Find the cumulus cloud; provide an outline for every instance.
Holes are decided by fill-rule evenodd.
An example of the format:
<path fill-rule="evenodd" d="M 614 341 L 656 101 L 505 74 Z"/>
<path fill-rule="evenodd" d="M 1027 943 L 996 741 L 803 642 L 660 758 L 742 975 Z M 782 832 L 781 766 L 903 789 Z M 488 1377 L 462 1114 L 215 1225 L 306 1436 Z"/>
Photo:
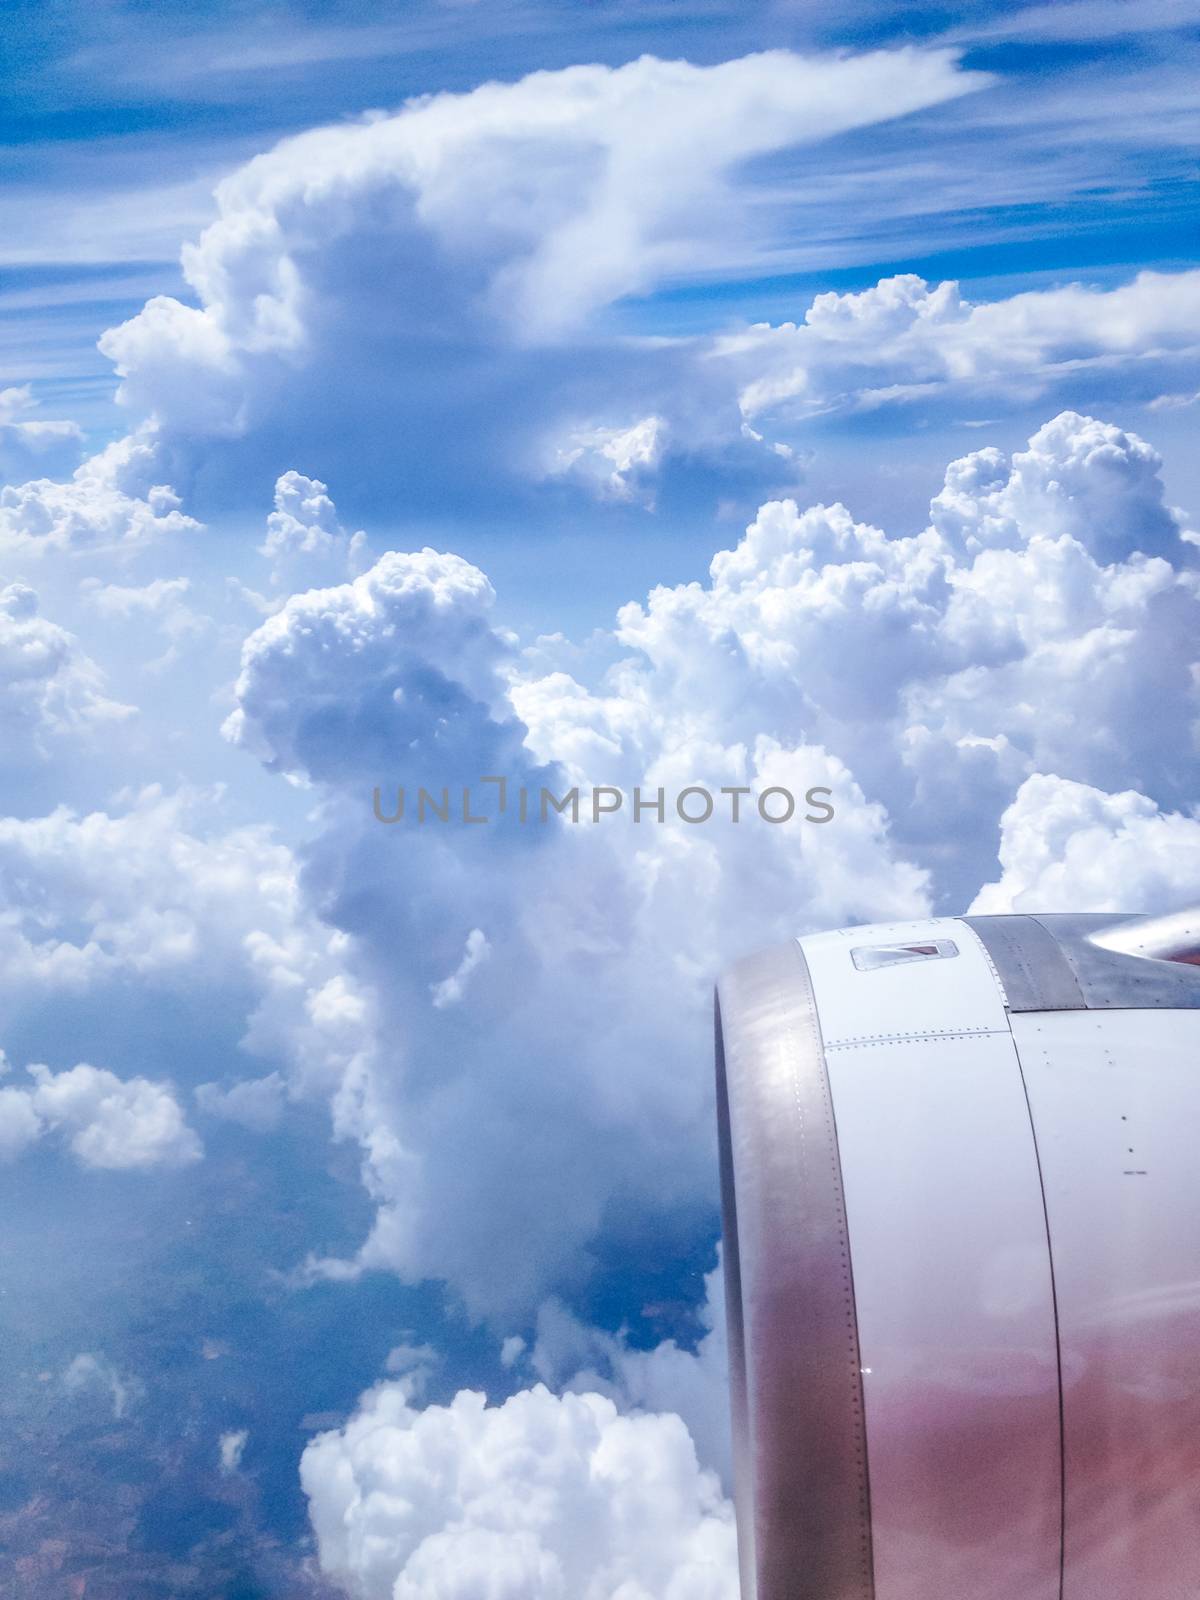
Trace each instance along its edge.
<path fill-rule="evenodd" d="M 184 791 L 171 797 L 152 787 L 126 799 L 122 808 L 79 814 L 64 807 L 41 817 L 0 819 L 0 994 L 11 1009 L 52 1002 L 60 995 L 79 996 L 101 1006 L 133 984 L 142 992 L 168 994 L 180 1005 L 200 995 L 198 1019 L 208 1020 L 207 993 L 221 992 L 223 1018 L 242 1031 L 242 1049 L 287 1070 L 287 1093 L 336 1102 L 340 1089 L 351 1089 L 373 1047 L 372 1000 L 346 969 L 346 936 L 322 924 L 302 903 L 295 857 L 263 827 L 222 828 L 211 797 Z M 202 1111 L 261 1127 L 272 1122 L 284 1099 L 283 1084 L 270 1072 L 256 1083 L 208 1084 L 199 1099 Z"/>
<path fill-rule="evenodd" d="M 199 1140 L 187 1124 L 171 1088 L 139 1077 L 122 1081 L 109 1071 L 82 1064 L 56 1075 L 43 1065 L 28 1068 L 36 1086 L 32 1092 L 34 1107 L 51 1130 L 61 1130 L 75 1156 L 83 1166 L 115 1170 L 184 1165 L 198 1159 L 202 1152 Z"/>
<path fill-rule="evenodd" d="M 293 854 L 267 831 L 205 820 L 205 802 L 152 789 L 92 811 L 0 818 L 0 991 L 12 1004 L 166 994 L 189 1017 L 214 996 L 256 1066 L 204 1057 L 197 1112 L 267 1133 L 301 1095 L 326 1098 L 336 1137 L 357 1141 L 375 1221 L 350 1259 L 312 1259 L 298 1279 L 382 1270 L 439 1280 L 499 1334 L 503 1369 L 547 1382 L 495 1406 L 473 1393 L 420 1409 L 437 1355 L 417 1332 L 405 1336 L 351 1422 L 309 1445 L 303 1469 L 324 1571 L 353 1594 L 403 1600 L 718 1600 L 736 1593 L 731 1513 L 714 1474 L 728 1471 L 721 1280 L 710 1275 L 696 1348 L 592 1328 L 569 1308 L 600 1244 L 636 1218 L 659 1254 L 714 1227 L 709 1007 L 712 973 L 741 951 L 813 927 L 960 906 L 994 866 L 982 909 L 1193 897 L 1197 820 L 1187 809 L 1196 724 L 1196 538 L 1165 500 L 1156 452 L 1130 432 L 1066 411 L 1011 456 L 987 446 L 950 465 L 925 529 L 900 536 L 844 508 L 772 497 L 697 583 L 661 587 L 631 603 L 593 645 L 521 653 L 475 565 L 434 549 L 372 557 L 340 519 L 327 485 L 366 483 L 415 522 L 444 488 L 502 499 L 505 476 L 540 481 L 545 504 L 579 489 L 625 508 L 653 506 L 681 453 L 745 449 L 788 486 L 799 469 L 775 422 L 981 393 L 1018 398 L 1119 371 L 1132 392 L 1187 402 L 1200 273 L 1146 274 L 1115 291 L 1073 286 L 981 305 L 910 276 L 815 301 L 801 324 L 670 341 L 614 338 L 606 306 L 770 247 L 780 208 L 756 204 L 758 157 L 947 100 L 982 82 L 944 53 L 910 50 L 816 62 L 779 51 L 706 69 L 651 60 L 538 74 L 290 139 L 225 180 L 212 227 L 185 252 L 186 298 L 158 297 L 104 340 L 129 407 L 152 422 L 66 475 L 77 434 L 37 418 L 26 390 L 0 396 L 0 441 L 38 461 L 0 499 L 0 553 L 124 553 L 197 531 L 175 492 L 276 491 L 261 549 L 281 600 L 241 591 L 268 619 L 247 639 L 226 732 L 233 743 L 310 796 L 313 837 Z M 201 1148 L 160 1065 L 123 1077 L 87 1064 L 2 1080 L 0 1155 L 56 1139 L 94 1168 L 185 1165 Z M 15 588 L 0 593 L 0 724 L 27 745 L 117 716 L 80 648 Z M 671 807 L 635 823 L 627 798 L 699 784 L 717 793 L 826 793 L 834 819 L 775 828 L 750 805 L 693 827 Z M 186 577 L 85 587 L 91 619 L 147 619 L 176 642 L 196 625 Z M 483 827 L 373 818 L 424 784 L 498 804 L 502 775 L 510 809 Z M 515 792 L 604 786 L 627 797 L 612 819 L 518 821 Z M 63 1382 L 125 1404 L 103 1357 L 79 1356 Z M 248 1437 L 204 1431 L 209 1468 L 237 1472 Z"/>
<path fill-rule="evenodd" d="M 512 478 L 545 473 L 548 438 L 560 446 L 567 431 L 593 430 L 584 477 L 615 451 L 598 480 L 625 494 L 647 449 L 628 397 L 679 379 L 665 352 L 593 337 L 590 324 L 613 301 L 769 246 L 768 209 L 746 204 L 744 166 L 754 156 L 821 140 L 953 99 L 990 80 L 960 68 L 952 52 L 908 48 L 828 58 L 773 50 L 708 67 L 644 57 L 620 67 L 586 65 L 414 100 L 397 111 L 290 137 L 225 178 L 216 191 L 217 217 L 181 259 L 195 304 L 160 295 L 100 341 L 121 378 L 119 397 L 138 415 L 155 419 L 177 460 L 191 460 L 197 440 L 224 441 L 206 457 L 207 476 L 237 494 L 245 460 L 317 463 L 322 474 L 368 461 L 376 489 L 459 496 L 484 464 L 491 494 Z"/>
<path fill-rule="evenodd" d="M 348 570 L 366 565 L 366 535 L 360 531 L 350 536 L 342 527 L 325 484 L 293 470 L 280 475 L 275 486 L 273 511 L 268 516 L 266 538 L 259 551 L 271 561 L 275 581 L 297 589 L 311 586 L 323 577 L 345 577 Z"/>
<path fill-rule="evenodd" d="M 63 806 L 40 818 L 0 818 L 0 883 L 5 903 L 3 928 L 4 978 L 54 989 L 86 986 L 95 977 L 176 970 L 207 954 L 216 962 L 252 935 L 261 919 L 274 932 L 286 927 L 295 887 L 290 853 L 273 843 L 266 829 L 244 827 L 207 840 L 187 828 L 192 814 L 203 811 L 203 796 L 185 793 L 169 796 L 152 786 L 127 798 L 124 809 L 79 814 Z M 240 894 L 245 911 L 233 929 L 227 919 Z"/>
<path fill-rule="evenodd" d="M 156 459 L 157 446 L 147 438 L 132 435 L 83 462 L 65 482 L 43 477 L 0 488 L 0 555 L 85 554 L 127 554 L 161 539 L 199 532 L 202 525 L 181 511 L 180 497 L 165 483 L 144 483 L 146 470 Z"/>
<path fill-rule="evenodd" d="M 122 1080 L 108 1070 L 83 1063 L 57 1074 L 39 1063 L 27 1068 L 33 1088 L 6 1087 L 0 1094 L 0 1150 L 11 1157 L 45 1135 L 58 1135 L 83 1167 L 112 1170 L 131 1170 L 188 1165 L 200 1157 L 203 1150 L 196 1135 L 188 1126 L 170 1085 L 137 1077 Z"/>
<path fill-rule="evenodd" d="M 461 769 L 461 758 L 445 746 L 456 730 L 455 709 L 498 695 L 494 668 L 508 647 L 487 622 L 495 594 L 484 575 L 461 558 L 427 549 L 413 554 L 390 553 L 349 585 L 296 595 L 246 641 L 237 691 L 238 705 L 226 724 L 227 737 L 257 754 L 274 770 L 336 782 L 364 770 L 386 775 L 394 742 L 401 739 L 409 750 L 420 737 L 432 738 L 431 767 Z"/>
<path fill-rule="evenodd" d="M 800 508 L 791 500 L 764 505 L 737 548 L 714 557 L 709 584 L 660 589 L 620 613 L 619 637 L 647 656 L 654 682 L 630 675 L 637 698 L 691 717 L 697 726 L 793 737 L 798 726 L 843 758 L 869 794 L 886 798 L 898 836 L 941 873 L 943 891 L 967 898 L 986 873 L 994 845 L 995 818 L 1024 778 L 1041 769 L 1086 782 L 1125 781 L 1182 804 L 1196 715 L 1197 578 L 1184 520 L 1164 500 L 1158 456 L 1141 438 L 1094 419 L 1063 412 L 1010 458 L 988 447 L 950 465 L 925 530 L 901 539 L 860 523 L 842 506 Z M 563 691 L 578 748 L 598 730 L 585 695 Z M 632 725 L 627 693 L 613 710 L 626 730 Z"/>
<path fill-rule="evenodd" d="M 999 451 L 984 449 L 950 465 L 942 492 L 932 502 L 933 525 L 952 539 L 964 542 L 972 551 L 984 548 L 1020 548 L 1034 534 L 1047 538 L 1070 537 L 1099 559 L 1128 557 L 1136 552 L 1179 559 L 1178 540 L 1190 536 L 1184 514 L 1165 503 L 1159 454 L 1145 440 L 1116 426 L 1066 411 L 1041 428 L 1029 442 L 1029 450 L 1015 454 L 1010 465 Z"/>
<path fill-rule="evenodd" d="M 727 335 L 715 343 L 712 355 L 740 375 L 741 406 L 748 417 L 789 415 L 795 417 L 929 399 L 947 391 L 960 402 L 977 393 L 991 406 L 1010 389 L 1025 402 L 1061 381 L 1086 373 L 1093 388 L 1119 367 L 1125 392 L 1142 382 L 1148 400 L 1160 390 L 1165 375 L 1193 364 L 1200 341 L 1200 270 L 1173 273 L 1141 272 L 1132 282 L 1107 290 L 1076 284 L 1024 293 L 977 305 L 963 298 L 955 281 L 932 285 L 914 274 L 899 274 L 861 292 L 817 294 L 800 323 L 762 324 Z"/>
<path fill-rule="evenodd" d="M 185 273 L 203 303 L 198 312 L 161 296 L 139 318 L 106 336 L 106 350 L 127 369 L 131 390 L 143 375 L 138 357 L 173 338 L 202 374 L 229 369 L 247 355 L 299 349 L 305 341 L 313 242 L 353 228 L 355 202 L 390 199 L 397 245 L 406 233 L 426 238 L 419 262 L 435 250 L 450 269 L 469 274 L 487 312 L 511 320 L 527 334 L 545 334 L 694 260 L 698 244 L 713 248 L 738 201 L 724 179 L 748 157 L 894 117 L 962 94 L 985 80 L 959 71 L 951 52 L 906 50 L 814 60 L 775 50 L 706 68 L 644 57 L 621 68 L 586 66 L 533 74 L 514 84 L 491 83 L 466 94 L 425 97 L 390 115 L 292 137 L 222 182 L 217 193 L 220 217 L 184 255 Z"/>
<path fill-rule="evenodd" d="M 551 476 L 578 478 L 602 497 L 621 501 L 639 499 L 649 508 L 653 508 L 653 475 L 663 459 L 668 425 L 662 417 L 650 415 L 625 426 L 574 427 L 555 448 L 547 469 Z"/>
<path fill-rule="evenodd" d="M 484 575 L 455 556 L 390 553 L 353 583 L 294 597 L 247 640 L 229 735 L 275 770 L 320 787 L 324 830 L 306 853 L 305 882 L 317 910 L 354 939 L 353 969 L 379 999 L 381 1034 L 371 1063 L 339 1100 L 339 1125 L 363 1144 L 365 1181 L 378 1206 L 375 1227 L 354 1261 L 312 1261 L 309 1271 L 339 1276 L 373 1267 L 448 1281 L 476 1314 L 529 1313 L 545 1293 L 586 1271 L 586 1250 L 618 1195 L 659 1211 L 712 1201 L 711 1094 L 705 1014 L 707 988 L 718 962 L 778 931 L 925 903 L 925 875 L 891 851 L 883 808 L 867 801 L 842 763 L 792 730 L 791 742 L 706 736 L 631 680 L 606 698 L 522 679 L 513 642 L 491 623 L 492 591 Z M 562 793 L 584 781 L 667 789 L 703 781 L 747 788 L 830 786 L 845 819 L 837 829 L 775 829 L 758 817 L 696 829 L 665 809 L 662 822 L 575 825 L 551 812 L 528 827 L 518 820 L 518 791 Z M 506 779 L 508 808 L 485 826 L 419 822 L 412 814 L 418 787 L 473 786 L 475 814 L 488 805 L 483 778 Z M 392 816 L 405 789 L 409 819 L 387 827 L 372 814 L 372 790 L 387 794 L 380 816 Z M 577 717 L 589 718 L 598 740 L 574 739 Z"/>
<path fill-rule="evenodd" d="M 358 1600 L 419 1600 L 433 1594 L 448 1600 L 595 1600 L 735 1600 L 737 1585 L 734 1515 L 714 1476 L 700 1469 L 687 1430 L 677 1416 L 646 1413 L 623 1417 L 611 1401 L 597 1394 L 554 1395 L 541 1384 L 490 1407 L 484 1395 L 464 1390 L 448 1405 L 414 1410 L 402 1384 L 383 1383 L 363 1397 L 358 1412 L 343 1429 L 318 1436 L 305 1450 L 300 1468 L 324 1572 Z"/>
<path fill-rule="evenodd" d="M 354 980 L 376 996 L 378 1035 L 337 1098 L 337 1129 L 360 1141 L 376 1224 L 354 1259 L 310 1262 L 309 1272 L 340 1277 L 376 1267 L 448 1281 L 474 1311 L 510 1327 L 553 1292 L 568 1293 L 616 1201 L 662 1217 L 713 1198 L 706 1003 L 713 972 L 740 952 L 806 928 L 963 907 L 994 869 L 998 815 L 1032 774 L 1049 771 L 1074 784 L 1125 782 L 1168 808 L 1187 801 L 1196 708 L 1197 575 L 1182 519 L 1164 501 L 1157 455 L 1142 439 L 1097 420 L 1064 412 L 1010 458 L 988 446 L 951 466 L 924 530 L 901 538 L 857 521 L 845 507 L 766 503 L 737 545 L 714 556 L 708 582 L 659 589 L 622 609 L 609 639 L 562 670 L 542 651 L 523 657 L 492 620 L 493 594 L 484 574 L 452 555 L 390 553 L 354 582 L 294 597 L 247 640 L 229 735 L 273 769 L 319 789 L 321 830 L 305 852 L 309 907 L 351 938 Z M 512 799 L 521 787 L 675 794 L 696 783 L 709 789 L 828 794 L 834 820 L 772 828 L 752 808 L 735 824 L 726 805 L 703 826 L 689 826 L 670 807 L 635 824 L 628 799 L 615 817 L 520 824 Z M 400 815 L 422 786 L 471 789 L 492 820 L 479 828 Z M 506 777 L 511 803 L 500 815 L 498 787 L 480 793 L 485 775 Z"/>
<path fill-rule="evenodd" d="M 1150 798 L 1135 791 L 1108 794 L 1091 786 L 1039 773 L 1026 780 L 1001 818 L 1000 879 L 982 887 L 971 909 L 981 914 L 1050 911 L 1166 912 L 1200 903 L 1200 821 L 1194 813 L 1164 812 Z"/>
<path fill-rule="evenodd" d="M 458 1440 L 454 1461 L 470 1460 L 510 1413 L 572 1418 L 610 1404 L 610 1424 L 645 1430 L 658 1475 L 676 1437 L 720 1474 L 729 1464 L 720 1278 L 710 1276 L 702 1336 L 694 1351 L 671 1339 L 651 1349 L 588 1325 L 546 1290 L 569 1285 L 616 1199 L 659 1215 L 711 1193 L 705 999 L 712 972 L 735 952 L 803 928 L 922 909 L 932 889 L 975 887 L 996 849 L 995 815 L 1015 795 L 999 841 L 1003 877 L 976 909 L 1115 902 L 1135 868 L 1142 895 L 1193 897 L 1178 866 L 1200 828 L 1141 795 L 1107 796 L 1087 786 L 1094 772 L 1145 772 L 1155 795 L 1179 791 L 1195 719 L 1196 576 L 1182 518 L 1164 502 L 1158 457 L 1143 440 L 1097 420 L 1064 412 L 1010 458 L 988 447 L 951 466 L 924 531 L 900 538 L 856 521 L 846 508 L 767 503 L 736 547 L 715 555 L 707 582 L 660 589 L 619 613 L 606 668 L 576 676 L 515 652 L 490 622 L 491 589 L 446 558 L 388 557 L 356 583 L 296 598 L 247 642 L 231 734 L 271 765 L 322 787 L 326 831 L 309 848 L 307 883 L 326 916 L 353 934 L 363 973 L 386 995 L 380 1012 L 388 1036 L 342 1109 L 365 1154 L 364 1177 L 379 1212 L 355 1260 L 312 1264 L 336 1277 L 376 1267 L 448 1280 L 473 1310 L 510 1329 L 542 1290 L 534 1345 L 508 1332 L 503 1361 L 550 1382 L 491 1409 L 479 1396 L 416 1412 L 409 1387 L 380 1386 L 345 1429 L 310 1446 L 303 1469 L 324 1568 L 353 1594 L 420 1594 L 434 1566 L 447 1594 L 476 1592 L 483 1562 L 518 1594 L 612 1594 L 603 1544 L 578 1574 L 563 1564 L 581 1537 L 560 1548 L 503 1515 L 482 1534 L 455 1486 L 453 1523 L 430 1505 L 418 1442 L 423 1427 Z M 742 826 L 550 824 L 526 834 L 504 821 L 451 833 L 382 825 L 365 812 L 372 767 L 395 787 L 502 770 L 531 785 L 536 771 L 564 785 L 828 787 L 837 809 L 829 828 L 754 835 Z M 502 929 L 460 1008 L 434 1003 L 472 931 Z M 672 1593 L 673 1568 L 611 1575 L 651 1593 Z M 446 648 L 469 621 L 470 652 Z M 555 1527 L 571 1529 L 571 1511 L 556 1501 Z M 511 765 L 493 759 L 504 726 Z M 708 1580 L 689 1570 L 681 1594 Z"/>
<path fill-rule="evenodd" d="M 953 284 L 900 274 L 861 292 L 817 294 L 799 322 L 734 327 L 715 336 L 618 339 L 597 316 L 613 302 L 772 248 L 763 219 L 781 210 L 754 204 L 746 160 L 950 100 L 986 82 L 943 52 L 912 49 L 827 59 L 773 51 L 709 67 L 644 58 L 619 68 L 579 67 L 412 102 L 395 113 L 292 137 L 227 177 L 217 189 L 217 219 L 182 256 L 196 304 L 159 296 L 101 341 L 121 376 L 120 396 L 139 417 L 152 418 L 174 482 L 202 455 L 208 492 L 244 501 L 246 485 L 297 460 L 368 483 L 386 506 L 402 488 L 410 510 L 472 505 L 510 493 L 529 503 L 529 481 L 558 479 L 611 501 L 653 506 L 657 481 L 674 452 L 704 458 L 728 484 L 769 486 L 796 480 L 793 444 L 767 437 L 815 414 L 909 403 L 1020 404 L 1048 391 L 1144 398 L 1185 392 L 1200 337 L 1200 271 L 1146 272 L 1112 289 L 1074 283 L 974 304 Z M 285 471 L 266 547 L 292 585 L 331 581 L 341 539 L 319 479 Z"/>
<path fill-rule="evenodd" d="M 558 480 L 613 502 L 653 506 L 666 467 L 686 454 L 742 496 L 796 481 L 795 441 L 770 437 L 812 414 L 980 396 L 1017 403 L 1082 380 L 1101 398 L 1116 372 L 1124 397 L 1184 393 L 1200 336 L 1200 272 L 1145 273 L 1111 290 L 1074 283 L 973 305 L 956 286 L 901 274 L 855 294 L 818 294 L 798 322 L 733 327 L 716 336 L 619 338 L 602 313 L 619 300 L 769 255 L 795 231 L 796 209 L 761 203 L 753 159 L 946 102 L 990 82 L 945 51 L 906 49 L 826 58 L 771 51 L 707 67 L 646 57 L 617 68 L 585 66 L 413 101 L 393 113 L 299 134 L 247 163 L 218 185 L 215 221 L 182 252 L 189 301 L 159 295 L 100 341 L 121 377 L 119 396 L 139 418 L 152 420 L 169 482 L 187 483 L 194 468 L 213 504 L 246 502 L 247 486 L 283 472 L 266 545 L 282 582 L 294 587 L 342 578 L 341 540 L 320 482 L 339 472 L 390 513 L 400 492 L 411 514 L 535 499 L 530 483 Z"/>

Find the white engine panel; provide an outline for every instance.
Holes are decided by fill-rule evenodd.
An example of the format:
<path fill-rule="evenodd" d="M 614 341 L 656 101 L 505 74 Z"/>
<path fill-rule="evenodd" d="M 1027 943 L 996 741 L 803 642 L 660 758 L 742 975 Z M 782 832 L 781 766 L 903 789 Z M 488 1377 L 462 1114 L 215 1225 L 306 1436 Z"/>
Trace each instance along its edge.
<path fill-rule="evenodd" d="M 1065 1443 L 1064 1600 L 1184 1600 L 1200 1591 L 1200 1011 L 1114 1011 L 1019 1014 L 1011 1019 L 1028 1088 L 1044 1178 L 1061 1338 Z"/>
<path fill-rule="evenodd" d="M 1015 1600 L 1058 1600 L 1060 1572 L 1059 1398 L 1053 1296 L 1036 1154 L 1018 1061 L 999 987 L 982 947 L 966 925 L 941 920 L 801 939 L 817 998 L 841 1154 L 864 1377 L 875 1584 L 878 1600 Z M 960 954 L 865 973 L 854 969 L 850 949 L 874 944 L 953 938 Z"/>
<path fill-rule="evenodd" d="M 812 935 L 739 964 L 719 985 L 718 1079 L 743 1600 L 1196 1600 L 1200 1595 L 1200 938 L 1200 920 L 1084 916 L 926 919 Z"/>

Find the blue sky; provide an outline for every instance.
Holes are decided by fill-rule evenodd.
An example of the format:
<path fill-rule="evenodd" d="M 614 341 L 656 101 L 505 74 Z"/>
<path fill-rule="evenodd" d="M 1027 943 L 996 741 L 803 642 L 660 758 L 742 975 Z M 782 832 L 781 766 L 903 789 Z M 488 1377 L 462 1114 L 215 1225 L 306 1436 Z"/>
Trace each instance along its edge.
<path fill-rule="evenodd" d="M 1196 782 L 1200 293 L 1195 196 L 1197 7 L 1182 0 L 959 6 L 623 3 L 266 6 L 10 5 L 5 16 L 0 263 L 0 1175 L 4 1424 L 0 1521 L 28 1594 L 158 1595 L 561 1600 L 561 1594 L 734 1597 L 709 1054 L 711 980 L 738 953 L 806 929 L 964 909 L 1170 909 L 1200 896 Z M 373 786 L 469 784 L 501 771 L 513 785 L 828 787 L 837 813 L 828 826 L 681 822 L 385 828 L 371 814 Z M 594 1484 L 601 1459 L 625 1463 L 636 1506 Z"/>

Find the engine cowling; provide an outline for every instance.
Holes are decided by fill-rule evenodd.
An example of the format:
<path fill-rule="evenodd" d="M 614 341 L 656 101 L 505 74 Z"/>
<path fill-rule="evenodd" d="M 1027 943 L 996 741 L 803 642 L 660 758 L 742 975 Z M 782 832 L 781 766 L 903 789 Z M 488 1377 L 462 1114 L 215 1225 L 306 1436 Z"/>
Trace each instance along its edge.
<path fill-rule="evenodd" d="M 717 986 L 717 1073 L 738 1530 L 743 1600 L 1169 1600 L 1200 1594 L 1200 984 L 1196 919 L 1102 916 L 939 918 L 807 936 L 737 964 Z"/>

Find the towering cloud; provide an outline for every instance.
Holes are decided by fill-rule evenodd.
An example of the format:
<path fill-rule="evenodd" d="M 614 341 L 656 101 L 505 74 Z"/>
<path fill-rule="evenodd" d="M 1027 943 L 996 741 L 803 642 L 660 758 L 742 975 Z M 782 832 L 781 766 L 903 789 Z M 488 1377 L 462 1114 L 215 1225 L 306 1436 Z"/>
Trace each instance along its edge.
<path fill-rule="evenodd" d="M 495 597 L 482 572 L 449 554 L 389 554 L 353 583 L 296 596 L 247 640 L 229 735 L 272 768 L 320 788 L 324 829 L 307 852 L 304 882 L 311 907 L 350 937 L 355 978 L 379 999 L 382 1034 L 338 1099 L 339 1128 L 359 1139 L 378 1212 L 374 1230 L 353 1262 L 313 1260 L 310 1271 L 337 1275 L 375 1267 L 447 1279 L 475 1311 L 516 1325 L 547 1292 L 569 1290 L 617 1199 L 668 1215 L 712 1198 L 705 999 L 712 972 L 742 950 L 801 928 L 913 912 L 933 893 L 958 910 L 994 868 L 999 813 L 1038 770 L 1077 785 L 1123 777 L 1163 804 L 1180 803 L 1195 705 L 1196 574 L 1183 523 L 1164 503 L 1156 455 L 1142 440 L 1095 420 L 1064 412 L 1009 460 L 991 448 L 952 464 L 925 531 L 901 538 L 857 522 L 845 508 L 765 504 L 737 547 L 714 556 L 709 583 L 661 589 L 622 610 L 608 645 L 610 668 L 582 681 L 535 653 L 523 657 L 491 619 Z M 664 788 L 829 789 L 836 820 L 779 827 L 724 811 L 700 826 L 666 814 L 558 817 L 521 826 L 512 810 L 474 828 L 456 819 L 460 786 L 473 786 L 475 813 L 497 810 L 487 775 L 527 789 Z M 413 801 L 420 786 L 454 790 L 456 821 L 375 820 L 371 791 Z"/>
<path fill-rule="evenodd" d="M 840 760 L 804 740 L 798 720 L 757 737 L 702 715 L 705 679 L 697 673 L 688 710 L 676 705 L 665 673 L 659 701 L 645 668 L 632 667 L 600 698 L 559 677 L 527 679 L 509 638 L 491 624 L 492 586 L 462 559 L 429 551 L 387 555 L 354 583 L 294 597 L 247 641 L 228 735 L 273 768 L 321 787 L 325 830 L 308 852 L 304 882 L 315 909 L 354 938 L 356 971 L 382 1005 L 383 1031 L 370 1068 L 340 1100 L 339 1118 L 364 1146 L 366 1180 L 380 1207 L 375 1227 L 354 1264 L 314 1261 L 317 1273 L 387 1266 L 410 1278 L 445 1277 L 473 1310 L 498 1318 L 529 1315 L 541 1295 L 576 1281 L 611 1206 L 641 1204 L 666 1215 L 712 1204 L 712 1165 L 706 998 L 713 967 L 771 931 L 910 907 L 925 895 L 924 875 L 891 852 L 883 808 L 867 801 Z M 728 804 L 703 827 L 683 822 L 673 806 L 679 788 L 703 782 L 746 790 L 828 788 L 841 815 L 838 827 L 770 825 L 753 808 L 735 825 Z M 671 790 L 662 812 L 591 821 L 591 786 Z M 415 804 L 420 786 L 453 792 L 453 820 L 420 823 Z M 540 805 L 543 787 L 559 797 L 582 784 L 588 793 L 578 824 Z M 374 819 L 374 788 L 390 796 L 382 815 L 393 815 L 401 787 L 409 809 L 393 826 Z M 493 820 L 477 827 L 460 820 L 461 786 Z M 503 816 L 485 777 L 506 779 L 508 800 Z M 534 795 L 531 821 L 519 822 L 519 789 Z M 576 738 L 580 717 L 597 737 Z"/>
<path fill-rule="evenodd" d="M 618 68 L 580 66 L 413 101 L 398 111 L 291 137 L 221 181 L 216 219 L 182 257 L 194 304 L 160 295 L 100 341 L 122 378 L 120 396 L 137 414 L 157 421 L 170 457 L 192 461 L 197 440 L 223 440 L 225 463 L 272 460 L 278 474 L 300 453 L 326 473 L 342 462 L 370 463 L 371 478 L 419 495 L 439 468 L 440 494 L 463 493 L 464 466 L 487 464 L 492 494 L 511 473 L 546 470 L 545 433 L 578 412 L 578 448 L 613 455 L 604 477 L 618 492 L 649 447 L 629 433 L 642 415 L 607 417 L 647 382 L 671 384 L 675 374 L 652 352 L 609 341 L 580 360 L 582 331 L 600 308 L 763 243 L 761 214 L 748 207 L 739 173 L 749 158 L 816 141 L 953 99 L 988 80 L 960 69 L 952 52 L 906 49 L 824 58 L 772 51 L 706 67 L 645 57 Z M 455 429 L 452 470 L 445 459 L 446 425 Z"/>

